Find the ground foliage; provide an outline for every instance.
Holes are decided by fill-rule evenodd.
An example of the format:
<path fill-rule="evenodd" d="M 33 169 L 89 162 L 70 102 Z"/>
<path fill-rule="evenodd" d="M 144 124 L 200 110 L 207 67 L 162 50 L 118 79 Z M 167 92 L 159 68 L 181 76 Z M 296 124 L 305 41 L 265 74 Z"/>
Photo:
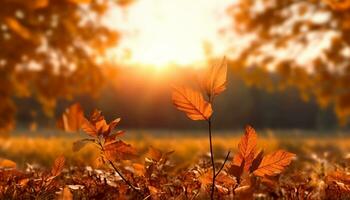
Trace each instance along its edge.
<path fill-rule="evenodd" d="M 290 189 L 288 184 L 298 182 L 285 179 L 282 173 L 289 164 L 296 158 L 295 154 L 282 150 L 264 156 L 264 152 L 257 150 L 257 135 L 253 127 L 247 126 L 238 146 L 238 152 L 230 159 L 230 151 L 223 162 L 218 162 L 214 160 L 212 141 L 211 119 L 213 112 L 211 105 L 215 97 L 226 89 L 226 64 L 225 60 L 220 64 L 213 66 L 200 82 L 203 89 L 207 95 L 206 101 L 201 93 L 186 87 L 174 87 L 173 98 L 174 105 L 191 119 L 207 121 L 209 129 L 210 159 L 206 157 L 200 158 L 198 162 L 184 168 L 178 168 L 172 163 L 171 158 L 172 151 L 163 152 L 154 147 L 150 147 L 143 163 L 132 162 L 138 156 L 136 148 L 122 141 L 120 137 L 124 132 L 115 130 L 120 122 L 120 117 L 108 123 L 100 111 L 95 109 L 87 119 L 79 103 L 69 107 L 58 121 L 58 125 L 65 130 L 70 131 L 82 130 L 87 137 L 73 143 L 72 147 L 74 151 L 78 151 L 88 143 L 93 143 L 100 154 L 96 161 L 97 169 L 89 168 L 64 167 L 65 159 L 62 155 L 55 160 L 50 171 L 36 169 L 30 165 L 24 173 L 15 169 L 15 163 L 3 159 L 0 184 L 0 197 L 12 199 L 50 199 L 54 198 L 65 199 L 80 198 L 113 199 L 207 199 L 243 199 L 251 199 L 257 197 L 293 197 L 314 194 L 306 192 L 297 185 Z M 348 188 L 345 172 L 337 170 L 323 177 L 327 188 L 324 192 L 327 196 L 344 195 Z M 291 177 L 297 179 L 301 179 L 305 177 L 297 174 Z"/>

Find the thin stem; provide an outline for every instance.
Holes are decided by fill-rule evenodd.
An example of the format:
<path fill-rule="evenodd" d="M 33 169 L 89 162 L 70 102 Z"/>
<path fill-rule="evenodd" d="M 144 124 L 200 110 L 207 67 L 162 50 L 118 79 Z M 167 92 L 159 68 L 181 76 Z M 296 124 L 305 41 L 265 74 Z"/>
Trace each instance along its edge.
<path fill-rule="evenodd" d="M 139 190 L 128 181 L 122 174 L 114 164 L 112 161 L 108 160 L 110 165 L 112 166 L 112 167 L 122 179 L 125 183 L 131 187 L 131 188 L 139 193 Z"/>
<path fill-rule="evenodd" d="M 228 159 L 231 152 L 229 150 L 222 165 L 218 171 L 215 175 L 216 178 L 220 173 L 224 167 Z"/>
<path fill-rule="evenodd" d="M 127 185 L 129 186 L 135 191 L 140 194 L 141 194 L 140 191 L 127 180 L 118 169 L 111 160 L 107 159 L 109 163 L 112 167 Z M 102 143 L 99 141 L 97 141 L 99 146 L 100 146 L 101 151 L 104 152 L 104 149 Z"/>
<path fill-rule="evenodd" d="M 209 140 L 210 149 L 211 161 L 212 166 L 213 170 L 212 180 L 211 195 L 211 200 L 215 199 L 214 198 L 215 182 L 216 175 L 215 168 L 214 158 L 212 142 L 212 133 L 211 128 L 212 130 L 211 123 L 211 118 L 209 118 L 208 123 Z"/>

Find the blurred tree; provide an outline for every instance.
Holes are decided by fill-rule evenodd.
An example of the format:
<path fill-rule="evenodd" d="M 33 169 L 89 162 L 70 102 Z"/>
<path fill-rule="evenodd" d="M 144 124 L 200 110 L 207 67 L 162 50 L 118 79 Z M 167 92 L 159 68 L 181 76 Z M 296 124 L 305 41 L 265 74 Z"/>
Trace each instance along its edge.
<path fill-rule="evenodd" d="M 108 28 L 103 22 L 103 14 L 113 5 L 125 6 L 130 0 L 57 0 L 2 0 L 0 8 L 0 111 L 0 129 L 7 130 L 14 127 L 14 118 L 16 107 L 13 98 L 34 97 L 42 104 L 44 110 L 48 115 L 52 115 L 57 99 L 61 98 L 68 99 L 78 94 L 87 93 L 96 95 L 103 81 L 103 75 L 100 69 L 100 60 L 106 48 L 116 45 L 119 37 L 117 32 Z"/>
<path fill-rule="evenodd" d="M 289 86 L 297 87 L 303 98 L 307 100 L 311 96 L 315 96 L 318 104 L 324 107 L 334 104 L 334 109 L 341 123 L 345 124 L 350 114 L 350 0 L 282 0 L 237 0 L 228 10 L 233 19 L 234 35 L 240 39 L 233 49 L 234 55 L 232 64 L 237 73 L 241 74 L 249 84 L 273 90 L 284 89 Z M 278 78 L 272 75 L 274 73 L 279 74 Z"/>

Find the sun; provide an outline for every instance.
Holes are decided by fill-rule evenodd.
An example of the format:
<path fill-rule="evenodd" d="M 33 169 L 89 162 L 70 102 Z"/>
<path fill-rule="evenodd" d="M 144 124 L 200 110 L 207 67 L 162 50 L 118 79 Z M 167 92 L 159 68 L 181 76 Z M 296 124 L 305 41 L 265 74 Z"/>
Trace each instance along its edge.
<path fill-rule="evenodd" d="M 130 65 L 146 65 L 161 68 L 171 65 L 189 66 L 199 64 L 206 60 L 206 55 L 203 49 L 203 44 L 207 42 L 215 44 L 212 54 L 223 54 L 224 44 L 220 39 L 219 30 L 225 23 L 229 23 L 229 20 L 225 13 L 225 9 L 231 3 L 231 0 L 219 0 L 215 1 L 209 0 L 175 0 L 177 1 L 169 0 L 139 0 L 122 12 L 116 11 L 117 8 L 112 9 L 108 16 L 107 22 L 121 32 L 121 40 L 117 47 L 109 50 L 109 56 L 117 62 Z"/>

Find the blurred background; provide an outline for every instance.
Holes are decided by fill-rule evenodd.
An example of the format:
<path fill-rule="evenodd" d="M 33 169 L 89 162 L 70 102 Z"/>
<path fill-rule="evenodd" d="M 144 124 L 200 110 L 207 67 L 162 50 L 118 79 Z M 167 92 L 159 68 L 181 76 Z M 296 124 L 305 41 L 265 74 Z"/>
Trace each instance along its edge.
<path fill-rule="evenodd" d="M 59 134 L 56 128 L 56 120 L 69 105 L 79 101 L 87 115 L 95 108 L 101 109 L 107 120 L 122 117 L 121 128 L 138 132 L 149 132 L 164 136 L 200 131 L 206 128 L 205 124 L 191 121 L 174 108 L 171 99 L 171 85 L 196 82 L 201 71 L 226 56 L 228 63 L 228 89 L 219 97 L 214 107 L 214 129 L 223 134 L 233 134 L 250 124 L 267 135 L 272 133 L 283 136 L 297 133 L 304 136 L 331 136 L 347 134 L 350 111 L 350 1 L 317 0 L 191 0 L 8 0 L 2 0 L 0 10 L 0 128 L 2 136 L 22 135 L 20 137 L 42 136 Z"/>

